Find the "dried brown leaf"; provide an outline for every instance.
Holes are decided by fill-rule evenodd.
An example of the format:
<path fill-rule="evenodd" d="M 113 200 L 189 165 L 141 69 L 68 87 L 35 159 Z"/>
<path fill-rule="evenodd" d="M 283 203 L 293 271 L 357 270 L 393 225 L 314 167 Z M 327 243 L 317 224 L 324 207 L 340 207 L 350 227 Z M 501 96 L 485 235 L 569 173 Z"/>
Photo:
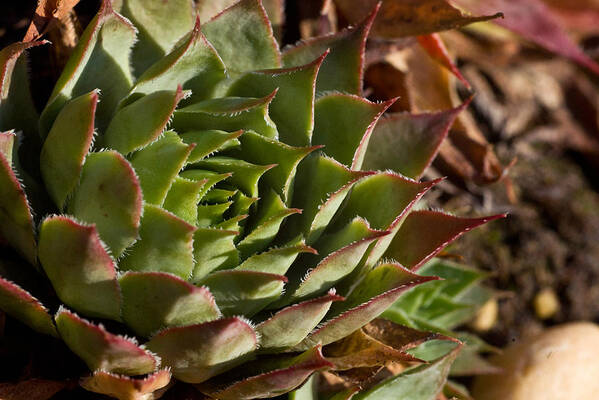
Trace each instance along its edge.
<path fill-rule="evenodd" d="M 484 21 L 496 18 L 501 14 L 478 16 L 466 15 L 444 0 L 385 0 L 375 22 L 371 36 L 377 37 L 394 38 L 423 35 L 464 26 L 474 22 Z M 364 0 L 360 1 L 350 0 L 335 0 L 338 9 L 350 23 L 357 23 L 372 10 L 379 0 Z"/>

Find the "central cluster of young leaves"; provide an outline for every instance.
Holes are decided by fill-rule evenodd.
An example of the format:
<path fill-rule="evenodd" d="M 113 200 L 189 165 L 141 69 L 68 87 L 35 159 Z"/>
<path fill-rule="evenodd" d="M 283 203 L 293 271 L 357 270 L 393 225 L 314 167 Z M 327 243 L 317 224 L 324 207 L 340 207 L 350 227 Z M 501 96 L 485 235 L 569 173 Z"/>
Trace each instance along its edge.
<path fill-rule="evenodd" d="M 255 369 L 255 376 L 206 390 L 219 398 L 252 398 L 286 392 L 301 383 L 313 372 L 333 365 L 321 355 L 321 347 L 345 338 L 384 312 L 407 288 L 433 279 L 412 273 L 447 242 L 446 237 L 485 221 L 459 220 L 441 213 L 410 210 L 435 182 L 418 182 L 459 108 L 408 123 L 403 117 L 383 121 L 373 136 L 375 123 L 392 102 L 377 104 L 361 98 L 364 45 L 375 12 L 362 24 L 339 34 L 302 43 L 281 53 L 260 1 L 243 0 L 202 25 L 193 16 L 189 1 L 163 3 L 173 24 L 157 24 L 166 10 L 146 7 L 138 0 L 123 1 L 117 14 L 108 0 L 90 23 L 63 72 L 40 119 L 41 150 L 40 169 L 45 187 L 60 213 L 42 220 L 37 238 L 33 233 L 31 211 L 22 191 L 16 190 L 12 207 L 15 235 L 2 234 L 32 265 L 40 265 L 64 306 L 53 318 L 38 301 L 3 279 L 3 290 L 30 301 L 19 318 L 40 331 L 59 337 L 96 372 L 82 383 L 87 389 L 112 394 L 133 375 L 153 374 L 139 383 L 147 393 L 164 385 L 171 373 L 184 382 L 201 383 L 260 354 L 294 353 L 286 357 L 279 356 Z M 75 315 L 118 321 L 145 343 L 144 347 Z M 407 129 L 400 146 L 386 147 L 387 137 L 403 123 Z M 1 142 L 12 144 L 15 135 L 4 132 Z M 411 135 L 410 129 L 428 132 L 428 138 Z M 32 43 L 14 45 L 19 52 Z M 386 257 L 401 262 L 379 262 Z M 16 177 L 9 183 L 20 188 Z"/>

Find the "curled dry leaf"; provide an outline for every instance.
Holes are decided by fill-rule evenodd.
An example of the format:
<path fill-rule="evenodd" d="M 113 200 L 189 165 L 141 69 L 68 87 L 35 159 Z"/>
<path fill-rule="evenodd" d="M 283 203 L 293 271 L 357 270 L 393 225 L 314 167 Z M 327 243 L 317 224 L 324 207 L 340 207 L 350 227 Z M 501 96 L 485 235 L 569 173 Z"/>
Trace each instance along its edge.
<path fill-rule="evenodd" d="M 586 55 L 567 34 L 558 16 L 545 4 L 540 0 L 522 0 L 517 2 L 504 0 L 488 0 L 484 1 L 472 0 L 454 0 L 455 3 L 471 11 L 483 13 L 501 9 L 505 14 L 505 19 L 494 21 L 499 25 L 516 33 L 550 51 L 571 59 L 599 75 L 599 65 Z"/>
<path fill-rule="evenodd" d="M 35 40 L 47 32 L 54 20 L 60 20 L 67 16 L 79 1 L 80 0 L 39 0 L 35 15 L 28 29 L 23 41 L 27 42 Z"/>
<path fill-rule="evenodd" d="M 395 38 L 422 35 L 460 27 L 471 23 L 493 19 L 499 17 L 501 13 L 491 15 L 475 16 L 465 14 L 451 5 L 445 0 L 387 0 L 382 2 L 382 7 L 373 27 L 372 36 L 376 37 Z M 351 0 L 335 0 L 338 9 L 351 24 L 360 21 L 380 0 L 366 0 L 358 2 Z"/>

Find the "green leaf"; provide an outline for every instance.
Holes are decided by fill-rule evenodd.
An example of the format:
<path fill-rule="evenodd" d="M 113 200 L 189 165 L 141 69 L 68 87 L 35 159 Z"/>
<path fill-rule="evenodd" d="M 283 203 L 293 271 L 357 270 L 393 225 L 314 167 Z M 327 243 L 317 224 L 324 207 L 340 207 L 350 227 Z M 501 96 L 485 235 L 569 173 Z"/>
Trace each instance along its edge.
<path fill-rule="evenodd" d="M 56 316 L 56 324 L 61 337 L 70 349 L 81 358 L 91 370 L 102 370 L 115 373 L 131 375 L 138 375 L 153 372 L 159 364 L 158 359 L 151 353 L 138 346 L 134 340 L 109 333 L 100 325 L 93 324 L 79 317 L 75 314 L 61 307 Z"/>
<path fill-rule="evenodd" d="M 172 373 L 179 380 L 190 383 L 199 383 L 226 371 L 247 360 L 258 346 L 258 339 L 251 325 L 238 317 L 232 317 L 190 326 L 169 328 L 157 334 L 146 344 L 149 349 L 160 356 L 164 365 L 171 367 Z"/>
<path fill-rule="evenodd" d="M 277 165 L 265 173 L 262 182 L 280 194 L 283 200 L 287 201 L 292 183 L 295 176 L 296 169 L 301 160 L 313 151 L 319 148 L 318 146 L 310 147 L 293 147 L 273 139 L 268 138 L 251 131 L 249 131 L 240 137 L 241 149 L 233 154 L 249 162 L 262 165 Z"/>
<path fill-rule="evenodd" d="M 218 83 L 227 77 L 225 66 L 215 50 L 200 31 L 199 19 L 196 19 L 195 25 L 191 31 L 176 44 L 170 53 L 159 59 L 153 64 L 140 76 L 131 92 L 134 99 L 139 94 L 147 94 L 161 90 L 175 90 L 179 84 L 186 90 L 192 90 L 191 97 L 186 101 L 192 103 L 209 98 L 213 93 Z M 172 29 L 174 24 L 170 23 L 163 25 L 174 32 L 178 29 Z M 168 6 L 177 2 L 164 2 L 159 0 L 154 2 L 159 2 Z M 169 14 L 163 14 L 163 18 L 170 18 Z M 192 2 L 186 0 L 187 5 Z M 142 71 L 135 68 L 138 73 Z"/>
<path fill-rule="evenodd" d="M 323 63 L 319 73 L 316 85 L 317 92 L 332 90 L 361 95 L 364 66 L 366 41 L 377 11 L 378 6 L 363 22 L 353 28 L 346 29 L 336 34 L 306 40 L 296 46 L 286 49 L 283 54 L 283 65 L 288 68 L 309 63 L 330 48 L 330 53 Z"/>
<path fill-rule="evenodd" d="M 36 244 L 34 234 L 34 230 L 33 219 L 27 198 L 23 188 L 5 155 L 0 152 L 0 235 L 33 265 L 37 265 Z"/>
<path fill-rule="evenodd" d="M 221 156 L 215 156 L 195 163 L 194 166 L 203 169 L 219 173 L 232 173 L 231 177 L 228 179 L 228 183 L 240 189 L 246 196 L 254 197 L 258 197 L 258 179 L 276 165 L 258 165 L 234 158 Z"/>
<path fill-rule="evenodd" d="M 59 113 L 42 147 L 40 158 L 40 167 L 44 183 L 55 203 L 60 209 L 64 208 L 67 197 L 71 195 L 79 181 L 85 158 L 90 150 L 94 135 L 94 121 L 96 108 L 98 101 L 98 91 L 93 91 L 69 101 Z"/>
<path fill-rule="evenodd" d="M 165 210 L 153 205 L 145 204 L 140 231 L 140 238 L 130 249 L 119 265 L 122 270 L 168 272 L 187 280 L 190 276 L 194 266 L 193 253 L 193 234 L 196 228 Z"/>
<path fill-rule="evenodd" d="M 379 118 L 384 112 L 396 99 L 393 99 L 383 103 L 374 103 L 357 96 L 336 93 L 332 93 L 318 99 L 315 104 L 315 126 L 312 143 L 316 145 L 324 145 L 324 153 L 351 168 L 357 170 L 361 168 L 371 134 Z"/>
<path fill-rule="evenodd" d="M 200 200 L 200 193 L 205 183 L 201 181 L 194 181 L 179 177 L 176 177 L 171 186 L 164 202 L 164 209 L 171 212 L 191 225 L 196 225 L 198 218 L 198 204 Z"/>
<path fill-rule="evenodd" d="M 456 108 L 435 113 L 421 114 L 398 113 L 382 119 L 377 124 L 371 136 L 365 155 L 363 169 L 384 170 L 391 169 L 413 179 L 419 179 L 425 170 L 432 162 L 436 156 L 440 146 L 460 112 L 471 102 L 468 101 Z"/>
<path fill-rule="evenodd" d="M 198 228 L 194 234 L 194 256 L 195 264 L 192 279 L 192 283 L 197 283 L 208 274 L 215 270 L 233 268 L 239 264 L 239 254 L 235 245 L 234 240 L 239 232 L 230 230 L 215 228 Z"/>
<path fill-rule="evenodd" d="M 260 272 L 274 273 L 284 276 L 289 268 L 296 259 L 300 253 L 309 253 L 316 254 L 316 250 L 302 243 L 295 245 L 291 244 L 283 247 L 276 247 L 262 253 L 253 255 L 245 260 L 238 268 L 239 269 Z"/>
<path fill-rule="evenodd" d="M 395 400 L 399 398 L 404 398 L 412 400 L 435 400 L 445 384 L 452 363 L 457 355 L 457 350 L 429 364 L 411 369 L 397 376 L 393 377 L 378 384 L 366 391 L 358 393 L 353 399 L 358 400 Z"/>
<path fill-rule="evenodd" d="M 295 216 L 290 219 L 290 231 L 295 233 L 299 231 L 306 237 L 306 243 L 313 244 L 325 230 L 353 186 L 361 178 L 373 173 L 367 172 L 352 171 L 333 159 L 320 154 L 312 154 L 302 161 L 298 168 L 292 205 L 303 210 L 301 215 Z"/>
<path fill-rule="evenodd" d="M 33 329 L 44 334 L 59 337 L 48 310 L 39 300 L 15 283 L 0 277 L 0 309 L 7 314 L 19 320 Z"/>
<path fill-rule="evenodd" d="M 68 207 L 69 212 L 77 218 L 85 222 L 95 224 L 100 237 L 115 257 L 120 257 L 126 249 L 135 242 L 138 237 L 142 208 L 142 195 L 140 185 L 135 172 L 128 161 L 116 151 L 105 151 L 88 155 L 82 170 L 80 182 Z"/>
<path fill-rule="evenodd" d="M 59 79 L 41 116 L 40 123 L 40 130 L 43 135 L 50 130 L 51 126 L 62 107 L 71 99 L 89 92 L 97 88 L 101 90 L 102 94 L 101 101 L 98 106 L 96 117 L 96 124 L 102 132 L 106 127 L 116 108 L 118 103 L 129 91 L 132 85 L 132 78 L 129 68 L 129 60 L 130 50 L 136 39 L 136 28 L 127 20 L 113 11 L 110 0 L 103 0 L 100 10 L 81 36 Z"/>
<path fill-rule="evenodd" d="M 125 154 L 138 150 L 154 142 L 164 131 L 177 105 L 187 94 L 179 86 L 176 91 L 155 91 L 118 110 L 111 121 L 105 134 L 102 138 L 103 145 Z"/>
<path fill-rule="evenodd" d="M 252 221 L 246 225 L 246 231 L 250 233 L 238 243 L 238 248 L 241 253 L 242 260 L 250 256 L 267 248 L 271 242 L 277 235 L 284 220 L 291 215 L 296 214 L 302 211 L 294 208 L 288 208 L 277 194 L 272 190 L 264 194 L 259 204 L 259 208 Z"/>
<path fill-rule="evenodd" d="M 210 291 L 214 296 L 219 307 L 225 316 L 237 315 L 252 316 L 279 297 L 287 280 L 286 276 L 267 273 L 236 269 L 236 270 L 217 271 L 207 276 L 198 282 L 197 285 L 204 285 L 208 287 Z"/>
<path fill-rule="evenodd" d="M 234 74 L 242 72 L 270 68 L 276 68 L 281 66 L 281 55 L 265 10 L 259 0 L 241 0 L 206 23 L 202 27 L 203 32 L 216 49 L 230 72 Z"/>
<path fill-rule="evenodd" d="M 117 10 L 132 21 L 139 31 L 138 39 L 133 49 L 131 60 L 134 71 L 138 76 L 153 63 L 163 57 L 181 37 L 190 31 L 194 24 L 194 14 L 193 3 L 188 0 L 121 0 L 122 4 Z"/>
<path fill-rule="evenodd" d="M 27 64 L 27 59 L 23 54 L 26 49 L 50 43 L 44 39 L 39 41 L 23 42 L 18 42 L 10 45 L 0 51 L 0 68 L 3 72 L 0 81 L 0 131 L 15 129 L 23 130 L 26 137 L 33 139 L 37 131 L 37 125 L 38 115 L 30 93 L 30 87 Z"/>
<path fill-rule="evenodd" d="M 123 299 L 123 321 L 138 335 L 147 337 L 161 329 L 168 327 L 198 324 L 219 318 L 221 314 L 212 295 L 206 288 L 196 287 L 173 275 L 156 272 L 126 272 L 119 280 L 122 289 Z"/>
<path fill-rule="evenodd" d="M 277 139 L 278 133 L 275 125 L 269 116 L 269 106 L 277 92 L 273 91 L 269 96 L 258 98 L 226 97 L 202 101 L 175 111 L 172 125 L 175 130 L 183 133 L 189 131 L 215 129 L 227 131 L 252 130 L 270 138 Z"/>
<path fill-rule="evenodd" d="M 131 158 L 131 162 L 139 178 L 145 202 L 151 204 L 162 205 L 172 184 L 179 172 L 183 167 L 193 148 L 194 147 L 184 144 L 177 134 L 171 131 L 167 131 L 162 137 L 147 147 L 133 154 Z M 161 160 L 161 164 L 160 168 L 156 168 L 156 160 Z"/>
<path fill-rule="evenodd" d="M 203 131 L 190 131 L 185 133 L 180 136 L 184 143 L 191 145 L 194 144 L 195 146 L 189 157 L 188 162 L 193 163 L 201 160 L 216 152 L 239 145 L 238 137 L 242 135 L 245 131 L 239 130 L 231 133 L 218 130 L 207 130 Z"/>
<path fill-rule="evenodd" d="M 116 320 L 120 320 L 121 295 L 120 290 L 116 277 L 116 270 L 113 260 L 105 249 L 95 227 L 80 224 L 65 216 L 54 216 L 45 219 L 41 224 L 39 238 L 39 258 L 43 268 L 58 296 L 63 303 L 87 315 Z"/>
<path fill-rule="evenodd" d="M 227 202 L 218 204 L 200 205 L 197 208 L 198 215 L 197 220 L 197 227 L 204 228 L 216 225 L 224 221 L 223 215 L 232 204 L 232 200 Z"/>
<path fill-rule="evenodd" d="M 437 278 L 431 277 L 424 277 L 410 273 L 395 265 L 395 278 L 388 282 L 378 282 L 372 287 L 367 287 L 362 284 L 364 290 L 360 293 L 354 294 L 345 301 L 333 306 L 333 310 L 329 311 L 329 315 L 335 316 L 322 325 L 293 349 L 299 350 L 311 347 L 317 342 L 326 345 L 341 339 L 378 317 L 406 291 L 412 287 Z M 356 302 L 360 305 L 351 308 Z"/>
<path fill-rule="evenodd" d="M 308 64 L 293 68 L 256 71 L 247 73 L 235 81 L 228 91 L 228 96 L 255 97 L 261 97 L 266 96 L 278 88 L 277 95 L 271 105 L 269 114 L 279 129 L 281 142 L 294 146 L 310 146 L 314 122 L 314 103 L 317 72 L 329 51 L 325 51 L 322 55 Z"/>
<path fill-rule="evenodd" d="M 354 270 L 358 265 L 372 243 L 379 238 L 388 234 L 388 232 L 372 230 L 367 226 L 365 230 L 357 229 L 361 232 L 353 232 L 346 235 L 342 233 L 342 237 L 331 239 L 331 248 L 330 252 L 324 250 L 322 254 L 329 254 L 316 265 L 306 273 L 307 266 L 301 270 L 301 276 L 298 270 L 292 272 L 292 279 L 283 302 L 286 304 L 320 294 L 328 290 Z M 347 230 L 356 230 L 352 224 Z"/>
<path fill-rule="evenodd" d="M 323 296 L 284 308 L 256 327 L 256 331 L 261 335 L 261 347 L 262 351 L 268 352 L 279 351 L 297 345 L 319 324 L 326 314 L 334 301 L 342 301 L 343 297 L 336 295 L 334 291 L 329 291 L 329 293 Z"/>
<path fill-rule="evenodd" d="M 392 172 L 378 172 L 361 180 L 355 185 L 342 210 L 333 223 L 336 226 L 340 226 L 356 216 L 360 216 L 367 220 L 374 229 L 385 230 L 392 232 L 388 236 L 384 237 L 375 244 L 365 265 L 366 268 L 370 268 L 378 261 L 401 226 L 409 211 L 424 194 L 440 180 L 420 183 L 410 180 Z"/>

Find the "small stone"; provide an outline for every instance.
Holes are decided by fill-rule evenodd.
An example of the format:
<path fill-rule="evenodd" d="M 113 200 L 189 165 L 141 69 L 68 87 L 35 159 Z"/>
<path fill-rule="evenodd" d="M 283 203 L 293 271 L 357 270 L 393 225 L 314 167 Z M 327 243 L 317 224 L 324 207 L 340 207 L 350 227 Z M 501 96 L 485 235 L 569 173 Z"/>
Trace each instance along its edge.
<path fill-rule="evenodd" d="M 479 332 L 484 332 L 490 330 L 495 324 L 497 320 L 498 312 L 498 305 L 496 299 L 490 299 L 481 307 L 471 325 L 473 329 Z"/>
<path fill-rule="evenodd" d="M 597 399 L 599 392 L 599 326 L 586 322 L 579 322 L 562 325 L 549 329 L 537 336 L 524 340 L 509 347 L 503 353 L 492 358 L 491 362 L 504 371 L 502 373 L 477 377 L 473 386 L 473 397 L 479 400 L 559 400 L 565 399 L 588 400 Z"/>
<path fill-rule="evenodd" d="M 548 319 L 552 317 L 559 311 L 560 307 L 560 303 L 558 298 L 554 291 L 550 288 L 546 288 L 537 293 L 533 301 L 534 305 L 535 312 L 538 318 L 543 319 Z"/>

